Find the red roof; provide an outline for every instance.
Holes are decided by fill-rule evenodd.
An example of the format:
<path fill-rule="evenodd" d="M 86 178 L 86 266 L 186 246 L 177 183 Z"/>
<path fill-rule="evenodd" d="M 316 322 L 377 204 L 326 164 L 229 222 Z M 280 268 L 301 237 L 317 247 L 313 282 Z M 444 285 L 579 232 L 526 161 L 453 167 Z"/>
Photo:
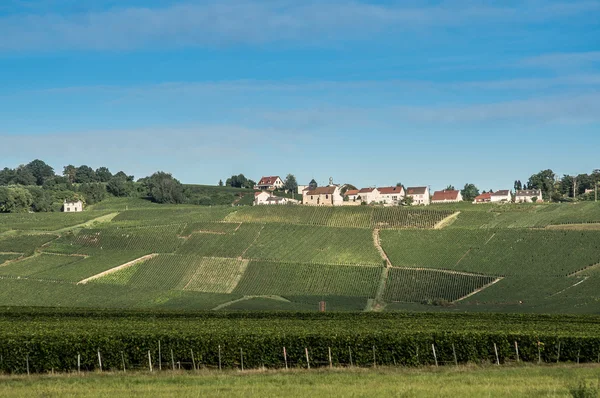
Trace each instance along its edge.
<path fill-rule="evenodd" d="M 408 187 L 407 189 L 407 193 L 410 195 L 424 195 L 427 191 L 427 187 Z"/>
<path fill-rule="evenodd" d="M 277 180 L 278 178 L 279 180 L 279 176 L 270 176 L 266 177 L 262 177 L 257 185 L 274 185 Z"/>
<path fill-rule="evenodd" d="M 373 191 L 375 189 L 373 188 L 363 188 L 358 191 L 360 193 L 369 193 Z"/>
<path fill-rule="evenodd" d="M 475 201 L 490 201 L 491 199 L 491 193 L 485 193 L 481 194 L 476 197 L 475 196 Z"/>
<path fill-rule="evenodd" d="M 381 187 L 377 188 L 380 193 L 385 194 L 403 193 L 403 189 L 402 187 L 394 186 L 392 187 Z"/>
<path fill-rule="evenodd" d="M 448 190 L 444 191 L 435 191 L 432 200 L 434 201 L 453 200 L 457 200 L 458 198 L 459 191 L 455 190 Z"/>
<path fill-rule="evenodd" d="M 353 195 L 355 195 L 359 193 L 359 190 L 355 189 L 357 190 L 347 190 L 345 193 L 346 196 Z"/>
<path fill-rule="evenodd" d="M 335 191 L 337 187 L 335 186 L 328 186 L 326 187 L 318 187 L 313 190 L 310 190 L 305 194 L 310 195 L 316 195 L 333 194 Z"/>

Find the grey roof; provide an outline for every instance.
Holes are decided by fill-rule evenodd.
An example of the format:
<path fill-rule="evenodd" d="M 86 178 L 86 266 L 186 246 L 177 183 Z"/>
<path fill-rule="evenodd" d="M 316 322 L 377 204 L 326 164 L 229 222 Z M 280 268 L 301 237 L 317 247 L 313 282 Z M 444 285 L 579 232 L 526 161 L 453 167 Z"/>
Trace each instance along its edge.
<path fill-rule="evenodd" d="M 493 193 L 492 192 L 492 196 L 507 196 L 511 194 L 511 191 L 509 190 L 500 190 Z"/>
<path fill-rule="evenodd" d="M 516 192 L 516 196 L 541 196 L 542 193 L 541 190 L 517 190 Z"/>

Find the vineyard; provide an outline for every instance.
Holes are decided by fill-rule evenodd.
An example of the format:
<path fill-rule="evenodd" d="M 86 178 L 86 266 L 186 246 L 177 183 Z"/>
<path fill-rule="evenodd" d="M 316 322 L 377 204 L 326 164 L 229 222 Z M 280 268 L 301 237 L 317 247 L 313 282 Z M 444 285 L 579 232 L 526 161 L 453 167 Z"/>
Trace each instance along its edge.
<path fill-rule="evenodd" d="M 0 215 L 0 306 L 49 306 L 232 311 L 243 310 L 315 311 L 324 300 L 328 311 L 391 311 L 395 310 L 566 313 L 597 313 L 600 300 L 600 229 L 590 228 L 598 224 L 599 206 L 593 203 L 554 205 L 472 205 L 464 203 L 415 208 L 392 207 L 224 206 L 211 207 L 159 205 L 143 200 L 116 199 L 94 210 L 76 214 L 32 214 Z"/>
<path fill-rule="evenodd" d="M 349 366 L 370 367 L 384 365 L 392 366 L 453 365 L 459 363 L 507 363 L 521 361 L 536 363 L 574 362 L 581 363 L 596 363 L 600 352 L 600 321 L 599 317 L 481 314 L 312 314 L 303 313 L 281 314 L 250 313 L 232 314 L 139 312 L 18 310 L 10 309 L 0 314 L 0 371 L 11 373 L 90 370 L 149 369 L 149 359 L 155 367 L 169 368 L 177 364 L 185 369 L 200 368 L 241 368 L 243 359 L 245 369 L 264 367 L 274 368 L 292 367 Z"/>

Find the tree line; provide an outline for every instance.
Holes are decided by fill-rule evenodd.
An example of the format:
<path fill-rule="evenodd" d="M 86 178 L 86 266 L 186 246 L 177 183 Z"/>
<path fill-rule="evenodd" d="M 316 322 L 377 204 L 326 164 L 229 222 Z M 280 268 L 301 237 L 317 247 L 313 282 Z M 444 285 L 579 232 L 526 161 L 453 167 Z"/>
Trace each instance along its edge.
<path fill-rule="evenodd" d="M 6 167 L 0 171 L 0 212 L 42 212 L 59 211 L 64 200 L 82 200 L 87 206 L 100 202 L 109 196 L 116 197 L 144 197 L 159 203 L 184 203 L 186 199 L 183 185 L 169 173 L 157 172 L 148 177 L 141 178 L 135 181 L 134 176 L 121 171 L 114 174 L 106 167 L 101 167 L 94 169 L 86 165 L 77 166 L 69 165 L 64 167 L 61 175 L 55 173 L 54 169 L 42 160 L 36 159 L 25 165 L 21 165 L 14 169 Z"/>

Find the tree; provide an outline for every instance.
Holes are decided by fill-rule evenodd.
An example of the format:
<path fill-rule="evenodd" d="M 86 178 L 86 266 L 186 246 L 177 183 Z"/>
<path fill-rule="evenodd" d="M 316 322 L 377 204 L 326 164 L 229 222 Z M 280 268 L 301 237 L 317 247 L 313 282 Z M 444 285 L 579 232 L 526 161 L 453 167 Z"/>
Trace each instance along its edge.
<path fill-rule="evenodd" d="M 170 174 L 160 171 L 155 173 L 147 179 L 148 194 L 152 200 L 158 203 L 165 203 L 178 204 L 184 202 L 183 187 L 181 183 Z"/>
<path fill-rule="evenodd" d="M 218 186 L 222 187 L 224 185 L 222 179 L 220 179 L 218 183 Z"/>
<path fill-rule="evenodd" d="M 54 177 L 54 169 L 41 160 L 36 159 L 26 165 L 25 168 L 29 170 L 35 178 L 37 185 L 41 186 L 48 179 Z"/>
<path fill-rule="evenodd" d="M 5 167 L 3 170 L 0 170 L 0 185 L 9 185 L 14 184 L 14 180 L 16 176 L 16 170 Z"/>
<path fill-rule="evenodd" d="M 0 212 L 11 213 L 24 212 L 28 212 L 31 207 L 33 199 L 31 193 L 26 189 L 22 187 L 0 187 Z"/>
<path fill-rule="evenodd" d="M 123 171 L 119 171 L 112 177 L 116 177 L 125 179 L 125 180 L 133 182 L 134 180 L 134 176 L 132 175 L 128 175 L 124 172 Z"/>
<path fill-rule="evenodd" d="M 452 185 L 448 185 L 445 189 L 445 191 L 454 190 L 455 190 L 455 187 Z"/>
<path fill-rule="evenodd" d="M 318 186 L 317 182 L 313 179 L 309 182 L 309 189 L 312 190 L 316 189 Z"/>
<path fill-rule="evenodd" d="M 412 205 L 414 200 L 412 196 L 406 195 L 402 198 L 402 199 L 400 203 L 404 206 L 410 206 Z"/>
<path fill-rule="evenodd" d="M 76 177 L 77 169 L 76 167 L 72 165 L 67 165 L 69 166 L 64 166 L 63 171 L 63 176 L 68 179 L 69 183 L 74 183 Z"/>
<path fill-rule="evenodd" d="M 52 194 L 46 190 L 39 187 L 29 187 L 28 190 L 32 197 L 31 209 L 35 212 L 49 212 L 53 210 L 52 208 L 54 200 L 54 198 Z"/>
<path fill-rule="evenodd" d="M 79 191 L 83 196 L 85 200 L 85 203 L 91 205 L 99 202 L 106 198 L 106 187 L 101 183 L 84 183 L 79 187 Z"/>
<path fill-rule="evenodd" d="M 298 185 L 295 176 L 292 174 L 288 174 L 286 177 L 284 184 L 284 189 L 289 192 L 295 193 L 297 191 Z"/>
<path fill-rule="evenodd" d="M 133 182 L 126 179 L 121 176 L 117 177 L 114 177 L 109 180 L 106 186 L 106 190 L 111 194 L 117 197 L 125 197 L 131 195 L 135 191 L 135 187 Z"/>
<path fill-rule="evenodd" d="M 99 167 L 95 172 L 96 177 L 97 181 L 102 182 L 108 182 L 113 176 L 109 169 L 106 167 Z"/>
<path fill-rule="evenodd" d="M 551 199 L 556 200 L 555 189 L 555 175 L 553 171 L 548 169 L 535 174 L 530 177 L 527 184 L 529 189 L 538 189 L 542 191 L 542 196 L 545 201 Z"/>
<path fill-rule="evenodd" d="M 36 179 L 32 172 L 25 166 L 21 165 L 16 169 L 15 176 L 13 182 L 15 184 L 30 186 L 31 185 L 36 185 Z"/>
<path fill-rule="evenodd" d="M 95 182 L 96 180 L 96 175 L 94 170 L 90 167 L 86 165 L 83 165 L 77 168 L 76 167 L 75 178 L 75 182 L 83 184 L 84 183 L 88 183 Z"/>
<path fill-rule="evenodd" d="M 351 184 L 344 184 L 341 189 L 341 194 L 343 195 L 349 190 L 357 190 L 357 187 Z"/>
<path fill-rule="evenodd" d="M 468 201 L 470 202 L 474 200 L 479 194 L 479 190 L 474 184 L 468 183 L 467 183 L 461 191 L 462 196 L 464 201 Z"/>
<path fill-rule="evenodd" d="M 524 189 L 523 188 L 522 184 L 520 180 L 516 180 L 514 183 L 514 189 L 515 191 L 520 190 Z"/>

